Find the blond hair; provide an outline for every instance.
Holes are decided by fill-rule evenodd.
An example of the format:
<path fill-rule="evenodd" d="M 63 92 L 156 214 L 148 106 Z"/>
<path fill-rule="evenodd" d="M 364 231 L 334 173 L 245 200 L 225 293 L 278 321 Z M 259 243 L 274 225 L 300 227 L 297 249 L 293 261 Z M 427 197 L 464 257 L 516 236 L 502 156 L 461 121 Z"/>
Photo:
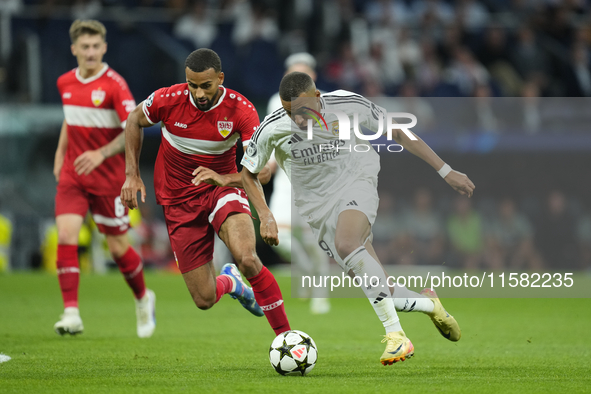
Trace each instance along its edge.
<path fill-rule="evenodd" d="M 73 45 L 79 37 L 85 34 L 94 35 L 100 35 L 105 42 L 106 40 L 106 29 L 104 25 L 100 22 L 96 20 L 75 20 L 72 24 L 69 31 L 70 37 Z"/>

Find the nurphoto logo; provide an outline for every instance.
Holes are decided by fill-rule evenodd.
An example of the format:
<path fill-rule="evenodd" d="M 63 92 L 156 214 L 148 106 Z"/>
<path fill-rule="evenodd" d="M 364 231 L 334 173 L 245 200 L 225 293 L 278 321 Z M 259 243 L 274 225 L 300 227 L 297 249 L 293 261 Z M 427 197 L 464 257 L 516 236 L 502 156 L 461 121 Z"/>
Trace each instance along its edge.
<path fill-rule="evenodd" d="M 417 117 L 411 113 L 399 112 L 386 113 L 386 117 L 382 111 L 374 110 L 375 106 L 372 105 L 372 115 L 378 122 L 378 130 L 373 134 L 365 134 L 360 130 L 358 113 L 353 113 L 353 133 L 357 139 L 367 141 L 373 141 L 381 137 L 384 133 L 385 128 L 387 141 L 392 141 L 392 131 L 398 129 L 405 133 L 411 140 L 416 141 L 417 137 L 409 130 L 417 125 Z M 324 114 L 333 114 L 337 117 L 337 121 L 333 127 L 333 134 L 338 135 L 340 140 L 351 140 L 351 122 L 349 117 L 344 111 L 330 110 L 326 110 Z M 328 130 L 328 125 L 322 114 L 308 107 L 303 107 L 312 119 L 307 119 L 307 140 L 313 140 L 313 119 L 322 131 Z M 375 144 L 371 144 L 379 153 L 381 147 L 386 147 L 389 152 L 401 152 L 404 148 L 398 144 Z M 321 150 L 335 150 L 349 149 L 335 144 L 326 144 L 321 146 Z M 369 145 L 365 144 L 357 144 L 352 147 L 357 152 L 365 152 L 369 150 Z M 407 123 L 399 123 L 394 119 L 406 119 L 411 121 Z"/>

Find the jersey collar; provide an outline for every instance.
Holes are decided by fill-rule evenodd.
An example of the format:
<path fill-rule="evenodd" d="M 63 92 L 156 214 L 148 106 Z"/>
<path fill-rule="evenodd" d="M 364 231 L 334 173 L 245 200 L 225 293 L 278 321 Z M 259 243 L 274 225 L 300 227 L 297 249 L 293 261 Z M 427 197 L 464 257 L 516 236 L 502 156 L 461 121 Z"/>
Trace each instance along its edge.
<path fill-rule="evenodd" d="M 81 77 L 79 68 L 76 68 L 76 70 L 75 74 L 78 81 L 84 84 L 87 84 L 96 80 L 103 76 L 109 67 L 107 63 L 103 63 L 103 68 L 95 75 L 91 77 L 87 78 L 83 78 Z"/>
<path fill-rule="evenodd" d="M 217 103 L 209 109 L 205 111 L 201 111 L 203 112 L 207 112 L 212 110 L 221 104 L 226 94 L 226 90 L 224 86 L 222 85 L 219 86 L 223 89 L 222 94 L 219 99 Z M 196 108 L 199 109 L 194 101 L 192 94 L 189 94 L 191 104 Z"/>

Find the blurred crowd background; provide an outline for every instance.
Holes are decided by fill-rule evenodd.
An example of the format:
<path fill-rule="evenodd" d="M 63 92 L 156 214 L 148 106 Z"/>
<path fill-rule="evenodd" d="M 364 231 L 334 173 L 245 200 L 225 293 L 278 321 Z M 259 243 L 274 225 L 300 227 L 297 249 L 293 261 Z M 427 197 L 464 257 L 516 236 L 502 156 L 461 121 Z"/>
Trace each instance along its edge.
<path fill-rule="evenodd" d="M 51 266 L 50 255 L 55 186 L 52 165 L 63 115 L 55 82 L 60 75 L 77 65 L 70 52 L 68 30 L 73 19 L 100 19 L 107 27 L 108 51 L 104 60 L 126 79 L 138 103 L 158 88 L 184 81 L 184 61 L 187 54 L 198 47 L 212 47 L 221 57 L 228 87 L 240 91 L 255 104 L 262 120 L 268 100 L 277 90 L 287 56 L 306 51 L 316 58 L 317 86 L 323 90 L 346 89 L 371 97 L 404 97 L 423 122 L 417 132 L 453 167 L 468 174 L 478 187 L 473 199 L 458 198 L 427 165 L 407 154 L 382 154 L 381 205 L 374 232 L 376 249 L 384 263 L 446 265 L 459 268 L 590 270 L 591 266 L 591 190 L 588 173 L 591 167 L 590 108 L 585 98 L 591 96 L 591 4 L 584 0 L 99 0 L 1 0 L 0 5 L 0 239 L 0 270 Z M 171 259 L 160 209 L 154 205 L 151 168 L 159 145 L 159 129 L 147 129 L 142 156 L 142 173 L 151 197 L 138 216 L 133 234 L 149 265 L 166 266 Z M 89 266 L 103 259 L 88 246 L 101 240 L 89 224 L 87 242 L 80 248 L 89 252 Z M 506 122 L 512 101 L 506 97 L 522 98 L 522 122 Z M 440 124 L 444 117 L 474 118 L 459 128 Z M 280 259 L 261 246 L 270 263 Z"/>

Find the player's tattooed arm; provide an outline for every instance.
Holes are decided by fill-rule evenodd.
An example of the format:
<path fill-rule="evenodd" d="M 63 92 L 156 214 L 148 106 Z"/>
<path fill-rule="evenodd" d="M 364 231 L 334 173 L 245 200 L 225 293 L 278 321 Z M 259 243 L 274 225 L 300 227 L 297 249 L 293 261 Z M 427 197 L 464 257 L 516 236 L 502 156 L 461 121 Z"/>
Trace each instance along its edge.
<path fill-rule="evenodd" d="M 239 173 L 226 174 L 222 175 L 208 168 L 201 166 L 194 170 L 192 174 L 194 176 L 192 183 L 197 187 L 201 182 L 216 186 L 227 187 L 236 187 L 243 188 L 242 175 Z M 263 185 L 267 184 L 271 178 L 271 169 L 267 164 L 258 175 L 259 182 Z"/>
<path fill-rule="evenodd" d="M 138 207 L 137 193 L 140 192 L 141 196 L 141 201 L 145 203 L 146 189 L 140 175 L 139 166 L 139 159 L 143 141 L 143 127 L 149 127 L 152 123 L 148 120 L 143 112 L 142 107 L 143 103 L 140 103 L 130 114 L 128 117 L 125 130 L 125 142 L 126 180 L 121 191 L 121 200 L 128 208 L 133 209 Z"/>
<path fill-rule="evenodd" d="M 261 183 L 258 178 L 258 174 L 253 174 L 244 166 L 241 175 L 244 188 L 248 196 L 249 200 L 259 215 L 260 225 L 260 233 L 263 240 L 269 245 L 273 246 L 279 244 L 277 224 L 265 200 L 264 194 Z"/>

